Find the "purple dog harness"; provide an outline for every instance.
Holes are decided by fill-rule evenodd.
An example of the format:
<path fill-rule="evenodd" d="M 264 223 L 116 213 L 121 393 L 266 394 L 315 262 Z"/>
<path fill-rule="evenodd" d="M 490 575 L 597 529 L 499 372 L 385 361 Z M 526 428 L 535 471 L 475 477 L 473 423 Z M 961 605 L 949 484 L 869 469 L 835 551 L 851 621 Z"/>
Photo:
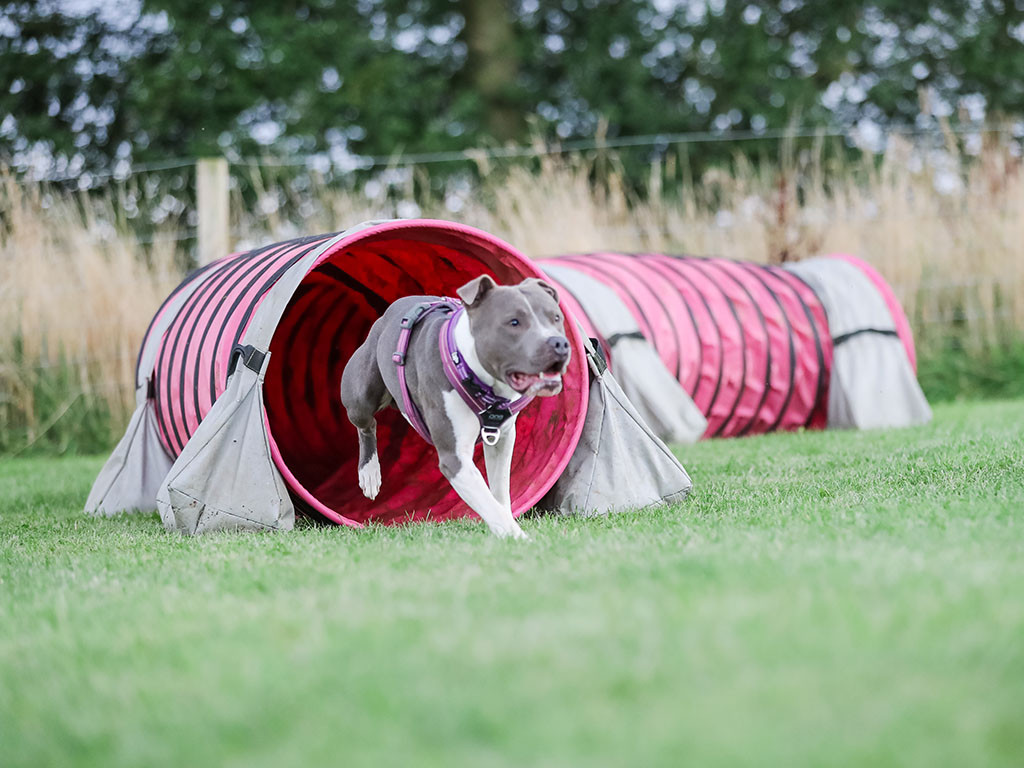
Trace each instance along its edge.
<path fill-rule="evenodd" d="M 524 408 L 533 400 L 533 396 L 522 396 L 513 401 L 501 397 L 472 370 L 459 351 L 454 336 L 455 326 L 465 309 L 457 299 L 444 298 L 439 300 L 418 304 L 402 318 L 396 351 L 392 357 L 396 365 L 402 399 L 402 412 L 413 427 L 429 444 L 433 444 L 423 417 L 410 395 L 405 374 L 405 361 L 412 334 L 416 325 L 435 311 L 442 311 L 449 315 L 440 330 L 438 343 L 445 374 L 451 385 L 476 415 L 481 427 L 480 438 L 488 447 L 498 443 L 501 425 Z"/>

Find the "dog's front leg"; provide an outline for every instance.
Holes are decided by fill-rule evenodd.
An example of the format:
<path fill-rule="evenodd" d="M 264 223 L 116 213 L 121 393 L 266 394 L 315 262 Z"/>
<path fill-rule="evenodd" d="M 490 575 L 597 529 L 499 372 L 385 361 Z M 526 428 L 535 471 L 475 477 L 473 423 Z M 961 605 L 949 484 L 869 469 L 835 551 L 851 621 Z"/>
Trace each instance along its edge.
<path fill-rule="evenodd" d="M 491 492 L 498 501 L 511 511 L 510 482 L 511 466 L 516 436 L 515 416 L 503 428 L 498 442 L 492 446 L 484 444 L 483 450 L 488 482 Z"/>
<path fill-rule="evenodd" d="M 495 499 L 483 476 L 472 460 L 472 456 L 466 457 L 450 454 L 439 454 L 441 471 L 461 498 L 483 519 L 493 533 L 500 537 L 511 536 L 515 538 L 523 539 L 527 537 L 511 514 L 511 508 Z"/>
<path fill-rule="evenodd" d="M 473 461 L 473 455 L 480 424 L 476 417 L 453 390 L 444 394 L 445 411 L 450 421 L 450 433 L 442 428 L 442 424 L 430 425 L 438 453 L 441 472 L 466 504 L 483 519 L 493 533 L 501 537 L 528 538 L 512 515 L 510 504 L 498 500 Z M 506 483 L 505 497 L 509 496 Z M 512 456 L 509 448 L 509 462 Z"/>

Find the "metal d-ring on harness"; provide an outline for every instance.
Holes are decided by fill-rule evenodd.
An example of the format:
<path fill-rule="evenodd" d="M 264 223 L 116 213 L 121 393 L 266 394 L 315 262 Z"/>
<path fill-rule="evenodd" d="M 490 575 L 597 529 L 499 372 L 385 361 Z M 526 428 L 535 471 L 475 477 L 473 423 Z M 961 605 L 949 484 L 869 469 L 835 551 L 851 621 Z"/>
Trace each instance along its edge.
<path fill-rule="evenodd" d="M 461 303 L 454 299 L 446 298 L 419 304 L 401 319 L 401 328 L 393 360 L 396 365 L 402 399 L 402 412 L 413 427 L 429 444 L 433 444 L 423 417 L 410 395 L 405 374 L 406 356 L 414 327 L 434 311 L 445 311 L 449 316 L 440 328 L 438 344 L 445 374 L 451 385 L 476 415 L 481 426 L 480 439 L 488 446 L 496 445 L 500 437 L 500 428 L 505 422 L 524 408 L 533 400 L 533 396 L 525 396 L 512 401 L 498 395 L 471 369 L 458 349 L 454 336 L 455 326 L 464 311 Z"/>

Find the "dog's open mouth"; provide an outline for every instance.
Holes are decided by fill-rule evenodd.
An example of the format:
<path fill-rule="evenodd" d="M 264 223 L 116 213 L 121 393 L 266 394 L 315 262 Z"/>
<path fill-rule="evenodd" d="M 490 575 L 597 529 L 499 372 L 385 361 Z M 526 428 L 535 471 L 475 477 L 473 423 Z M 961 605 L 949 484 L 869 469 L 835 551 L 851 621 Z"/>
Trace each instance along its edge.
<path fill-rule="evenodd" d="M 562 370 L 560 365 L 554 365 L 545 371 L 536 373 L 528 373 L 517 371 L 511 371 L 506 374 L 506 381 L 514 390 L 524 395 L 530 394 L 543 396 L 557 394 L 562 388 Z"/>

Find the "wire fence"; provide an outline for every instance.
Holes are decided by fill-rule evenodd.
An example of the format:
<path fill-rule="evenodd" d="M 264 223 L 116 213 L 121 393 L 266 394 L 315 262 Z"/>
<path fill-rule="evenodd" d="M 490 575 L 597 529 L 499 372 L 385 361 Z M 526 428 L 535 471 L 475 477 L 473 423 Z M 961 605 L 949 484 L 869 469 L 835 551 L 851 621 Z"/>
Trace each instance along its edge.
<path fill-rule="evenodd" d="M 134 176 L 163 171 L 190 168 L 195 165 L 195 159 L 182 157 L 161 161 L 145 163 L 134 163 L 121 170 L 105 170 L 101 171 L 83 170 L 72 173 L 63 173 L 37 176 L 25 172 L 14 180 L 22 186 L 53 184 L 72 182 L 80 182 L 84 177 L 90 184 L 94 182 L 115 181 L 124 181 Z"/>
<path fill-rule="evenodd" d="M 500 146 L 484 145 L 455 150 L 383 155 L 364 155 L 340 149 L 291 155 L 226 156 L 230 165 L 251 168 L 307 168 L 326 165 L 337 170 L 367 170 L 384 167 L 391 168 L 486 160 L 534 158 L 595 151 L 640 148 L 666 149 L 671 146 L 808 139 L 842 139 L 851 145 L 879 152 L 883 147 L 878 143 L 889 136 L 908 138 L 930 138 L 943 141 L 948 137 L 995 135 L 1024 139 L 1024 121 L 980 125 L 888 126 L 871 131 L 855 127 L 840 129 L 805 126 L 781 129 L 672 132 L 631 136 L 581 139 Z M 37 175 L 23 174 L 16 179 L 19 184 L 55 184 L 88 179 L 90 183 L 113 180 L 122 182 L 135 175 L 188 168 L 195 164 L 196 158 L 179 157 L 158 161 L 125 164 L 113 169 Z"/>
<path fill-rule="evenodd" d="M 251 171 L 278 168 L 301 169 L 314 172 L 324 167 L 343 174 L 352 170 L 397 169 L 445 163 L 499 159 L 523 159 L 607 150 L 645 149 L 704 144 L 839 138 L 852 145 L 865 145 L 864 131 L 853 128 L 839 129 L 799 126 L 782 129 L 677 132 L 620 137 L 596 138 L 502 146 L 477 146 L 459 150 L 387 155 L 364 155 L 345 152 L 317 152 L 295 155 L 227 158 L 230 166 Z M 149 207 L 169 206 L 171 210 L 149 211 L 152 221 L 134 216 L 129 228 L 132 242 L 139 245 L 195 241 L 198 237 L 197 218 L 203 214 L 196 209 L 190 186 L 179 185 L 174 193 L 162 195 L 158 188 L 150 191 Z M 243 216 L 242 227 L 236 226 L 230 236 L 241 239 L 276 237 L 275 227 L 259 227 L 261 217 L 285 215 L 291 224 L 301 226 L 310 216 L 303 214 L 303 208 L 316 212 L 317 206 L 310 203 L 311 190 L 303 187 L 292 188 L 287 181 L 269 189 L 250 180 L 258 209 Z M 123 183 L 137 176 L 194 169 L 196 159 L 179 157 L 158 161 L 129 164 L 123 160 L 112 170 L 34 176 L 25 173 L 15 179 L 17 184 L 42 186 L 74 182 L 91 190 L 104 181 Z M 1024 136 L 1024 122 L 1007 122 L 994 124 L 972 125 L 885 126 L 882 137 L 926 138 L 945 145 L 950 137 L 997 135 L 1019 142 Z M 831 216 L 837 222 L 876 222 L 913 221 L 925 223 L 967 218 L 971 213 L 953 209 L 942 213 L 896 216 L 869 210 L 860 215 Z M 403 198 L 402 183 L 387 183 L 383 201 L 377 196 L 368 196 L 368 207 L 380 206 L 382 215 L 404 215 L 387 208 L 411 202 Z M 955 199 L 994 198 L 989 190 L 958 189 Z M 122 237 L 121 233 L 89 233 L 96 243 L 110 243 Z M 178 219 L 187 225 L 159 232 L 161 222 Z M 726 230 L 737 223 L 729 220 L 731 212 L 724 208 L 719 226 Z M 628 227 L 602 226 L 602 232 L 629 232 Z M 1005 204 L 1001 212 L 1011 213 Z"/>

